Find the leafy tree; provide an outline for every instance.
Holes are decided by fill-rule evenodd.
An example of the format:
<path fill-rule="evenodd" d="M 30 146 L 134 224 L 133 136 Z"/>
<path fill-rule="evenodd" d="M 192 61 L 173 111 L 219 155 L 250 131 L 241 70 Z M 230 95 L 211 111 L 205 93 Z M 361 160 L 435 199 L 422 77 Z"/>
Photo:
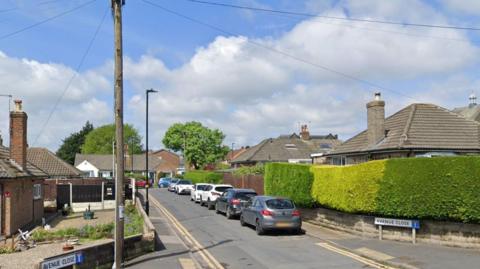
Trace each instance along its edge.
<path fill-rule="evenodd" d="M 82 145 L 84 144 L 85 138 L 94 128 L 92 124 L 88 120 L 82 129 L 78 132 L 73 133 L 64 139 L 62 144 L 58 150 L 57 149 L 56 155 L 67 162 L 73 165 L 75 158 L 75 154 L 80 153 Z"/>
<path fill-rule="evenodd" d="M 112 143 L 115 138 L 115 124 L 109 124 L 96 128 L 88 134 L 82 147 L 82 154 L 112 154 Z M 128 144 L 129 152 L 135 154 L 142 153 L 143 149 L 141 142 L 141 137 L 138 132 L 133 126 L 129 124 L 124 124 L 124 143 Z"/>
<path fill-rule="evenodd" d="M 209 129 L 198 122 L 192 121 L 184 124 L 180 123 L 173 124 L 167 131 L 162 141 L 165 147 L 174 151 L 182 151 L 184 154 L 187 162 L 192 165 L 197 169 L 202 168 L 205 164 L 213 163 L 225 157 L 229 150 L 227 146 L 222 145 L 225 136 L 219 129 Z"/>

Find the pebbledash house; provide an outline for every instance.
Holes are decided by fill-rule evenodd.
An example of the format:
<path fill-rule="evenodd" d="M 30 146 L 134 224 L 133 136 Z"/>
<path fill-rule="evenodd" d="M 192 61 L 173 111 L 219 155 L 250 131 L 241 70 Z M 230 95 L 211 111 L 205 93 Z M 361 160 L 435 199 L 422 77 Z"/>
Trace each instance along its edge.
<path fill-rule="evenodd" d="M 10 148 L 4 147 L 0 137 L 0 229 L 2 237 L 7 237 L 17 232 L 19 228 L 25 228 L 41 221 L 44 215 L 44 205 L 43 188 L 44 180 L 47 176 L 44 172 L 27 161 L 27 114 L 22 111 L 22 102 L 16 99 L 14 111 L 10 111 Z"/>
<path fill-rule="evenodd" d="M 339 165 L 348 165 L 360 163 L 372 160 L 393 158 L 416 157 L 453 156 L 460 155 L 476 155 L 480 153 L 480 123 L 468 117 L 433 104 L 415 103 L 404 108 L 385 119 L 385 103 L 381 98 L 380 93 L 375 93 L 375 99 L 367 104 L 367 129 L 341 144 L 331 151 L 321 156 L 326 159 L 326 164 Z"/>

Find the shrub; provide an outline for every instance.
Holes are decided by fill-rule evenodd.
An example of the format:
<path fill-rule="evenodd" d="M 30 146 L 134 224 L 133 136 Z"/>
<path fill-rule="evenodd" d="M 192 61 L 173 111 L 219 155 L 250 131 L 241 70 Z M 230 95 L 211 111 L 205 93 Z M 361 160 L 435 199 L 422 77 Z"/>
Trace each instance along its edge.
<path fill-rule="evenodd" d="M 295 202 L 297 206 L 304 207 L 309 207 L 313 206 L 313 200 L 310 193 L 314 176 L 310 172 L 310 166 L 308 165 L 283 163 L 269 163 L 265 165 L 264 186 L 266 196 L 267 195 L 283 196 L 291 199 Z"/>
<path fill-rule="evenodd" d="M 254 166 L 243 166 L 235 170 L 233 173 L 236 176 L 256 175 L 264 175 L 265 169 L 264 165 L 262 164 L 258 164 Z"/>
<path fill-rule="evenodd" d="M 374 161 L 353 166 L 340 167 L 342 166 L 327 166 L 311 167 L 314 174 L 314 180 L 311 192 L 313 199 L 321 205 L 342 211 L 352 213 L 374 213 L 376 209 L 376 199 L 379 187 L 379 184 L 382 179 L 386 161 Z"/>
<path fill-rule="evenodd" d="M 217 184 L 223 181 L 223 175 L 219 173 L 208 171 L 196 170 L 194 171 L 189 171 L 185 173 L 184 178 L 192 181 L 193 184 L 200 183 L 212 183 Z"/>

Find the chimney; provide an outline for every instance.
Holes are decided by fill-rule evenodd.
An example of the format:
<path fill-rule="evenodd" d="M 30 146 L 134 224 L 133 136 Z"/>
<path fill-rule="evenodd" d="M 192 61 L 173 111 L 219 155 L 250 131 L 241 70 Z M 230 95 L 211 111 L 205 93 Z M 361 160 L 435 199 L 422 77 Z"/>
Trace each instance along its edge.
<path fill-rule="evenodd" d="M 477 104 L 476 98 L 477 100 L 475 93 L 472 93 L 469 97 L 469 108 L 475 107 Z"/>
<path fill-rule="evenodd" d="M 367 131 L 368 145 L 372 146 L 379 142 L 385 135 L 385 102 L 381 100 L 381 93 L 377 92 L 373 101 L 366 104 L 367 110 Z"/>
<path fill-rule="evenodd" d="M 14 111 L 10 112 L 10 159 L 14 160 L 18 164 L 22 167 L 23 170 L 26 170 L 27 160 L 26 162 L 27 150 L 27 115 L 22 109 L 22 100 L 15 100 L 15 104 Z"/>
<path fill-rule="evenodd" d="M 3 139 L 1 131 L 0 132 L 0 146 L 3 146 Z"/>
<path fill-rule="evenodd" d="M 309 140 L 310 138 L 310 134 L 308 130 L 308 126 L 306 125 L 302 125 L 301 128 L 300 136 L 302 140 Z"/>

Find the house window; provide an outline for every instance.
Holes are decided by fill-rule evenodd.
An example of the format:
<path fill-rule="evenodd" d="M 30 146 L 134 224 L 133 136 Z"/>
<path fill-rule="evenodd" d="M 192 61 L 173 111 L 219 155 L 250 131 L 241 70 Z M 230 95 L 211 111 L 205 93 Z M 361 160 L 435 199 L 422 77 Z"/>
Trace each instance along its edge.
<path fill-rule="evenodd" d="M 33 199 L 36 200 L 41 199 L 42 197 L 42 191 L 41 184 L 34 184 L 33 187 Z"/>

